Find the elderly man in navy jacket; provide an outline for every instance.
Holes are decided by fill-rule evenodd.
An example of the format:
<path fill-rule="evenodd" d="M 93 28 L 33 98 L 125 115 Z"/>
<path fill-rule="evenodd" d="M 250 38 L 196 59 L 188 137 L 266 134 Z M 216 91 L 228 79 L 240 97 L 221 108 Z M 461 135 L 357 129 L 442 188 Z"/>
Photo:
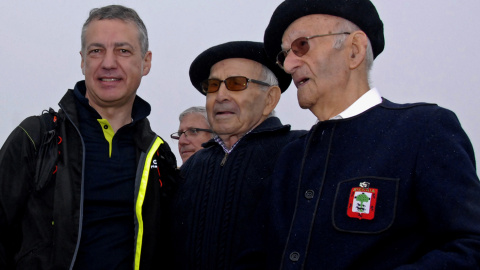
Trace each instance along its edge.
<path fill-rule="evenodd" d="M 480 264 L 480 184 L 476 171 L 472 146 L 454 113 L 434 104 L 396 104 L 381 97 L 377 89 L 370 87 L 368 77 L 373 61 L 384 49 L 383 24 L 373 4 L 367 0 L 286 0 L 276 9 L 265 32 L 264 41 L 267 55 L 291 75 L 298 90 L 298 101 L 301 108 L 308 109 L 318 118 L 318 122 L 308 134 L 284 148 L 275 168 L 272 186 L 269 234 L 271 247 L 270 269 L 478 269 Z"/>
<path fill-rule="evenodd" d="M 286 144 L 305 133 L 304 131 L 290 131 L 290 125 L 283 125 L 273 113 L 282 92 L 286 90 L 291 82 L 291 77 L 269 60 L 264 52 L 263 43 L 240 41 L 226 43 L 207 49 L 194 60 L 190 68 L 190 78 L 194 87 L 206 97 L 206 105 L 208 120 L 216 136 L 208 142 L 182 165 L 181 171 L 184 181 L 180 185 L 177 199 L 174 204 L 175 221 L 173 235 L 176 242 L 174 253 L 177 257 L 177 269 L 265 269 L 266 256 L 263 243 L 263 238 L 265 203 L 265 192 L 270 185 L 274 165 L 280 151 Z"/>

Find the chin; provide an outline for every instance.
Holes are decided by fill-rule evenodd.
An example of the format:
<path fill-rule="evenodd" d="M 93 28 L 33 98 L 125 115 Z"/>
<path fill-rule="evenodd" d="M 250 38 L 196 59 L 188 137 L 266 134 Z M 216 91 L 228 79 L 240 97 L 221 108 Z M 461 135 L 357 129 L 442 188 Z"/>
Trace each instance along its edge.
<path fill-rule="evenodd" d="M 193 155 L 191 154 L 189 155 L 184 156 L 186 155 L 182 156 L 181 156 L 183 164 L 184 163 Z"/>
<path fill-rule="evenodd" d="M 298 103 L 300 107 L 300 108 L 305 109 L 306 109 L 310 108 L 310 104 L 307 102 L 299 99 L 298 102 Z"/>

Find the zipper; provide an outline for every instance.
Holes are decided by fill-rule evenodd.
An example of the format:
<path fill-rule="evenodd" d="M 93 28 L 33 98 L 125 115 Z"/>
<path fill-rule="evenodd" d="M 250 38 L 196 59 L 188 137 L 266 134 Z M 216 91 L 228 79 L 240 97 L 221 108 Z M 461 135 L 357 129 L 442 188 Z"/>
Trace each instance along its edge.
<path fill-rule="evenodd" d="M 84 184 L 85 162 L 85 147 L 84 142 L 78 127 L 77 127 L 71 119 L 70 116 L 65 110 L 61 104 L 59 104 L 59 107 L 64 111 L 66 119 L 68 119 L 74 127 L 79 135 L 83 150 L 82 161 L 81 185 L 80 198 L 80 214 L 79 218 L 78 231 L 77 230 L 78 235 L 73 257 L 70 264 L 69 270 L 72 270 L 75 264 L 76 259 L 77 257 L 82 233 L 83 215 L 84 193 Z"/>
<path fill-rule="evenodd" d="M 225 155 L 222 160 L 220 166 L 222 166 L 223 167 L 228 157 L 228 153 L 225 153 Z"/>

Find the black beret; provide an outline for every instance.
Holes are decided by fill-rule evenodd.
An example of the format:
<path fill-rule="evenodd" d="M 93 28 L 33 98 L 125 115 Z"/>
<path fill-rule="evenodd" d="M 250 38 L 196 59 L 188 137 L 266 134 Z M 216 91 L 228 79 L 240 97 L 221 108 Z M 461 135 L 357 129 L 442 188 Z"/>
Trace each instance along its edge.
<path fill-rule="evenodd" d="M 202 91 L 201 83 L 210 76 L 211 67 L 222 60 L 233 58 L 243 58 L 255 61 L 267 67 L 274 73 L 278 80 L 282 94 L 287 89 L 290 84 L 292 79 L 290 75 L 285 72 L 273 62 L 269 60 L 263 47 L 263 43 L 259 42 L 245 41 L 234 41 L 215 46 L 208 49 L 195 58 L 190 67 L 189 74 L 192 85 L 201 93 L 204 95 L 206 94 Z"/>
<path fill-rule="evenodd" d="M 374 5 L 368 0 L 286 0 L 277 7 L 272 16 L 264 35 L 264 39 L 265 49 L 270 59 L 275 60 L 277 55 L 281 50 L 282 38 L 285 31 L 289 26 L 293 22 L 301 17 L 313 14 L 325 14 L 340 17 L 352 22 L 360 28 L 368 37 L 372 46 L 374 58 L 382 52 L 385 44 L 383 30 L 383 24 L 378 14 Z M 325 34 L 323 33 L 314 33 L 317 34 Z"/>

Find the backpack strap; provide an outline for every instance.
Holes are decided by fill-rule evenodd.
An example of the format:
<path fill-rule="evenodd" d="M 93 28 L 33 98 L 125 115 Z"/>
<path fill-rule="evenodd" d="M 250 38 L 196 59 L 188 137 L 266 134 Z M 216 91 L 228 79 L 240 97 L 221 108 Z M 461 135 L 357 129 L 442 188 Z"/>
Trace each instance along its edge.
<path fill-rule="evenodd" d="M 42 138 L 37 153 L 37 158 L 35 170 L 35 189 L 38 191 L 42 189 L 52 178 L 56 171 L 56 165 L 59 153 L 58 150 L 58 145 L 61 140 L 57 141 L 58 136 L 57 133 L 57 128 L 59 124 L 59 118 L 56 111 L 51 108 L 48 111 L 45 109 L 39 117 L 40 118 Z"/>

